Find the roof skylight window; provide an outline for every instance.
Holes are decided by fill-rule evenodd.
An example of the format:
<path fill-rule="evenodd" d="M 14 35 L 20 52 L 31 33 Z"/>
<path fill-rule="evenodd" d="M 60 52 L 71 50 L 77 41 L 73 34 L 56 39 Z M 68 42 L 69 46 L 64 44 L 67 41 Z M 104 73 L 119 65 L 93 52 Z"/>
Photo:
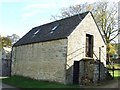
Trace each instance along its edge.
<path fill-rule="evenodd" d="M 50 32 L 51 34 L 56 30 L 59 25 L 55 25 L 57 26 L 54 26 Z"/>
<path fill-rule="evenodd" d="M 52 34 L 53 32 L 54 31 L 49 32 Z"/>
<path fill-rule="evenodd" d="M 37 32 L 36 30 L 32 36 L 33 37 L 37 36 L 35 35 L 39 33 L 40 29 L 37 30 Z"/>
<path fill-rule="evenodd" d="M 57 24 L 56 26 L 52 28 L 52 31 L 55 31 L 58 26 Z"/>
<path fill-rule="evenodd" d="M 34 35 L 31 37 L 35 37 L 35 33 Z"/>
<path fill-rule="evenodd" d="M 34 33 L 35 36 L 38 32 L 39 34 L 40 29 L 38 30 L 35 32 Z"/>

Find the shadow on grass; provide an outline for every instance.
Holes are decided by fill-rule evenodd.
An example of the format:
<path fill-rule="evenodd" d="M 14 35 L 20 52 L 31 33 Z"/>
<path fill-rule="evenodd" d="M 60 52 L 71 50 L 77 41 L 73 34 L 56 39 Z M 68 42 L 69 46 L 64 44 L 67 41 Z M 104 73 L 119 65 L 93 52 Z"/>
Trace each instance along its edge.
<path fill-rule="evenodd" d="M 116 80 L 120 80 L 120 76 L 116 77 L 113 78 Z"/>
<path fill-rule="evenodd" d="M 112 80 L 105 81 L 100 83 L 96 86 L 95 84 L 95 86 L 93 85 L 88 87 L 84 86 L 86 87 L 83 86 L 77 85 L 70 84 L 72 85 L 68 84 L 70 85 L 66 85 L 58 83 L 45 81 L 40 81 L 28 78 L 20 76 L 13 76 L 11 77 L 2 79 L 2 82 L 9 85 L 16 86 L 14 87 L 18 88 L 22 89 L 20 88 L 24 89 L 25 87 L 25 90 L 26 90 L 27 87 L 28 89 L 31 88 L 70 88 L 68 89 L 72 88 L 70 89 L 74 88 L 78 89 L 76 88 L 84 88 L 84 89 L 85 90 L 85 87 L 86 89 L 90 88 L 94 89 L 92 88 L 105 85 L 112 83 L 113 83 L 117 80 L 120 80 L 120 76 L 118 77 L 116 77 Z"/>
<path fill-rule="evenodd" d="M 66 85 L 58 83 L 45 81 L 40 81 L 28 78 L 20 76 L 13 76 L 8 78 L 2 79 L 2 81 L 3 83 L 8 84 L 14 86 L 18 88 L 80 88 L 80 86 L 78 85 L 71 85 L 73 84 L 69 85 L 71 84 L 67 85 Z"/>

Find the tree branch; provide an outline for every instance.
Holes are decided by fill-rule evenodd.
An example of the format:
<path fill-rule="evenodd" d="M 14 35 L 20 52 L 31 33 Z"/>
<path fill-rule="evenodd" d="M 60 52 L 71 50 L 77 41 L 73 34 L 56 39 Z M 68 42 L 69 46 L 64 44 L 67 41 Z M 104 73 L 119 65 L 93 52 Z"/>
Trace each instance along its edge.
<path fill-rule="evenodd" d="M 111 34 L 117 31 L 119 32 L 120 30 L 117 29 L 113 31 L 112 30 Z"/>
<path fill-rule="evenodd" d="M 111 40 L 110 38 L 110 42 L 117 37 L 119 33 L 117 33 Z"/>

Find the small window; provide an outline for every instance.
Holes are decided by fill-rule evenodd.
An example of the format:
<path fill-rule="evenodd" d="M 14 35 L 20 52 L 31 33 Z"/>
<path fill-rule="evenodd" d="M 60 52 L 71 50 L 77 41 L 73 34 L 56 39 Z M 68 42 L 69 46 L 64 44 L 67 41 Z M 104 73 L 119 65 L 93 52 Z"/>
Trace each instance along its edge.
<path fill-rule="evenodd" d="M 93 57 L 93 35 L 86 34 L 86 57 Z"/>
<path fill-rule="evenodd" d="M 32 37 L 35 37 L 37 33 L 38 34 L 40 30 L 39 28 L 37 31 L 35 31 Z"/>
<path fill-rule="evenodd" d="M 35 32 L 34 33 L 35 36 L 40 30 L 41 29 L 38 30 Z"/>
<path fill-rule="evenodd" d="M 49 32 L 52 34 L 53 32 L 54 31 Z"/>
<path fill-rule="evenodd" d="M 55 31 L 58 26 L 57 24 L 56 26 L 52 28 L 52 31 Z"/>
<path fill-rule="evenodd" d="M 50 32 L 51 34 L 56 30 L 59 25 L 55 25 L 57 26 L 54 26 Z"/>

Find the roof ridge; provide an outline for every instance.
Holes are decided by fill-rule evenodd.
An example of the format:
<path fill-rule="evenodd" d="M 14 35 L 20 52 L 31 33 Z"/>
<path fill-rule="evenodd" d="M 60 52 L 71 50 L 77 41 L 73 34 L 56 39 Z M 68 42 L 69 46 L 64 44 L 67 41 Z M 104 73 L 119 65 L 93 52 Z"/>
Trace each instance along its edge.
<path fill-rule="evenodd" d="M 76 27 L 85 17 L 88 13 L 88 11 L 86 12 L 74 15 L 70 17 L 68 17 L 58 20 L 44 24 L 33 28 L 20 39 L 12 46 L 16 46 L 23 45 L 34 43 L 43 42 L 47 41 L 54 40 L 62 39 L 67 37 L 73 32 Z M 59 27 L 55 28 L 56 24 L 57 26 L 59 23 Z M 52 29 L 56 29 L 57 30 L 52 30 Z M 39 31 L 37 30 L 40 29 Z"/>
<path fill-rule="evenodd" d="M 58 22 L 65 19 L 70 19 L 68 18 L 74 17 L 78 15 L 85 14 L 86 13 L 86 15 L 91 11 L 86 11 L 86 12 L 82 12 L 78 14 L 73 15 L 68 17 L 62 18 L 58 20 L 53 21 L 43 24 L 37 26 L 32 28 L 32 29 L 46 25 L 53 23 Z"/>

